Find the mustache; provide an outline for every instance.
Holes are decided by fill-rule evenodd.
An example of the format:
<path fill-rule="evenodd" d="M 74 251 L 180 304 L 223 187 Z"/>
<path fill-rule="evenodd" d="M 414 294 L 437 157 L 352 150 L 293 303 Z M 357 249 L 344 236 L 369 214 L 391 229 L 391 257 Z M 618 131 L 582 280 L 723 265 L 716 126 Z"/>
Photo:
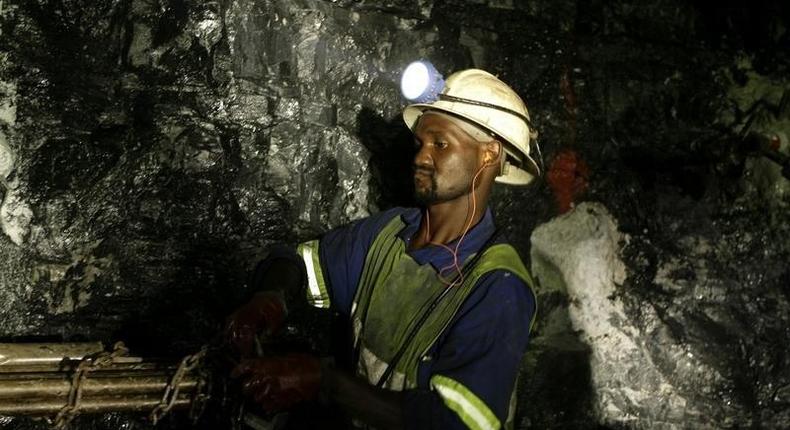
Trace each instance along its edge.
<path fill-rule="evenodd" d="M 435 172 L 435 169 L 419 166 L 413 166 L 413 172 L 414 174 L 421 173 L 426 175 L 433 176 Z"/>

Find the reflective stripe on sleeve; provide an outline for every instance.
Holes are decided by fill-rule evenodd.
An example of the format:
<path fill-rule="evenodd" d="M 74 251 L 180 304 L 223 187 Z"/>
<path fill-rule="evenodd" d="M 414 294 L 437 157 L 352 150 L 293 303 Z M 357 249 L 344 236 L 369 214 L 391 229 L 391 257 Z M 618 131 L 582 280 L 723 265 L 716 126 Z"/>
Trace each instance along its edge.
<path fill-rule="evenodd" d="M 501 424 L 499 420 L 484 402 L 477 397 L 474 393 L 458 382 L 445 376 L 439 375 L 434 375 L 430 381 L 431 386 L 440 396 L 447 407 L 457 414 L 464 424 L 471 429 L 476 430 L 501 429 Z"/>
<path fill-rule="evenodd" d="M 330 304 L 330 299 L 324 279 L 319 260 L 318 248 L 319 244 L 318 240 L 313 240 L 299 245 L 297 251 L 305 264 L 308 283 L 306 294 L 308 302 L 312 306 L 320 308 L 329 308 Z"/>

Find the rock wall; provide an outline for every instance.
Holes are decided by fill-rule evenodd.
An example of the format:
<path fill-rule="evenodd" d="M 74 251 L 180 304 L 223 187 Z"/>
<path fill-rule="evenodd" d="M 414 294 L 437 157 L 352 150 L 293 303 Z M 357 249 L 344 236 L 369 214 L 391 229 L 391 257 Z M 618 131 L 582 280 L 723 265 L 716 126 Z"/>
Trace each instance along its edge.
<path fill-rule="evenodd" d="M 0 217 L 0 340 L 125 340 L 138 353 L 187 353 L 216 335 L 224 317 L 245 293 L 246 272 L 270 243 L 301 240 L 383 208 L 410 203 L 408 133 L 399 118 L 398 74 L 414 58 L 429 58 L 444 72 L 475 66 L 494 72 L 524 95 L 539 131 L 547 179 L 529 189 L 498 189 L 493 203 L 498 220 L 524 257 L 531 255 L 540 283 L 540 315 L 530 353 L 525 358 L 517 422 L 519 427 L 785 427 L 790 425 L 790 312 L 788 181 L 767 154 L 788 154 L 789 7 L 765 1 L 748 5 L 663 0 L 646 5 L 636 1 L 383 0 L 225 0 L 210 2 L 186 0 L 8 0 L 0 2 Z M 125 418 L 110 417 L 89 425 L 117 429 Z M 18 420 L 3 419 L 2 429 L 23 426 Z"/>

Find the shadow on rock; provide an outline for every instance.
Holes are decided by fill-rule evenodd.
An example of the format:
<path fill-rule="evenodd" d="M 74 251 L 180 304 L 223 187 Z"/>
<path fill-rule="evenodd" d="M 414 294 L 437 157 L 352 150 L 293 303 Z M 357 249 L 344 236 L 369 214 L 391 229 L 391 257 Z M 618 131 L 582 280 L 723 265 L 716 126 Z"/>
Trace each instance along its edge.
<path fill-rule="evenodd" d="M 412 163 L 414 152 L 411 133 L 399 115 L 387 121 L 370 108 L 363 108 L 358 115 L 358 135 L 363 145 L 370 151 L 371 157 L 369 162 L 370 174 L 369 186 L 371 190 L 376 190 L 377 197 L 375 201 L 380 210 L 394 206 L 416 206 L 413 196 Z"/>
<path fill-rule="evenodd" d="M 593 416 L 594 393 L 590 362 L 591 351 L 589 346 L 578 338 L 572 326 L 568 311 L 569 301 L 567 295 L 556 291 L 538 295 L 541 309 L 536 326 L 533 330 L 531 343 L 522 366 L 522 374 L 518 381 L 518 402 L 519 408 L 516 413 L 516 428 L 551 428 L 574 429 L 602 428 L 593 423 L 589 417 Z"/>

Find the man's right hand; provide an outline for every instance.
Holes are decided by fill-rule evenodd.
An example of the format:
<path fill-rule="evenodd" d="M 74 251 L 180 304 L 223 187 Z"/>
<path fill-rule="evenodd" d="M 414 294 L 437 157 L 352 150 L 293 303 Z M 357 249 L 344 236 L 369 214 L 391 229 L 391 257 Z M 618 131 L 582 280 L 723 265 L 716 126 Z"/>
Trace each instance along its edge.
<path fill-rule="evenodd" d="M 232 378 L 241 378 L 243 391 L 257 402 L 268 412 L 276 412 L 289 408 L 302 401 L 315 399 L 318 394 L 321 382 L 321 366 L 318 358 L 310 355 L 293 353 L 283 356 L 247 359 L 242 360 L 231 373 Z"/>
<path fill-rule="evenodd" d="M 243 357 L 252 357 L 254 352 L 255 338 L 259 332 L 264 331 L 268 335 L 275 333 L 282 327 L 287 311 L 282 294 L 272 291 L 257 293 L 250 301 L 233 312 L 227 320 L 226 329 L 226 335 L 229 342 L 239 353 Z"/>

